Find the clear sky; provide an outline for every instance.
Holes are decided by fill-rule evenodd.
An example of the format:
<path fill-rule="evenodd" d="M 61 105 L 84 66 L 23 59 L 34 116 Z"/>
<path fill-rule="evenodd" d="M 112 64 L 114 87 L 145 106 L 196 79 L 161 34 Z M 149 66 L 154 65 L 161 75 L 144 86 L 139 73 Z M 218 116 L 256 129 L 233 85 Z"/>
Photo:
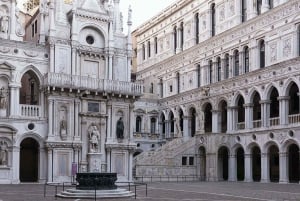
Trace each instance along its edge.
<path fill-rule="evenodd" d="M 127 21 L 128 9 L 129 5 L 131 5 L 132 11 L 132 20 L 133 22 L 132 31 L 137 27 L 142 24 L 146 21 L 151 18 L 165 8 L 173 3 L 177 1 L 178 0 L 120 0 L 120 7 L 122 14 L 123 12 L 124 20 L 124 31 L 127 35 Z"/>

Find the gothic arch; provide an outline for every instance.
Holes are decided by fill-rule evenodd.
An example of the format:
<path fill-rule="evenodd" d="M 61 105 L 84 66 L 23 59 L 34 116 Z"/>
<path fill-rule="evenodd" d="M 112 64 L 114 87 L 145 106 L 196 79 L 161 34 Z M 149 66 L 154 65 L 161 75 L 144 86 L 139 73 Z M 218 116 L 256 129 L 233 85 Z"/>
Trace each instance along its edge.
<path fill-rule="evenodd" d="M 270 98 L 271 93 L 274 87 L 276 89 L 279 94 L 279 89 L 277 88 L 279 88 L 276 83 L 272 82 L 268 84 L 265 88 L 264 94 L 263 92 L 262 95 L 262 100 L 269 100 Z"/>
<path fill-rule="evenodd" d="M 220 109 L 221 107 L 221 103 L 225 102 L 227 105 L 228 107 L 228 102 L 229 102 L 226 97 L 221 97 L 216 101 L 218 101 L 217 104 L 217 108 L 215 109 Z"/>
<path fill-rule="evenodd" d="M 28 72 L 30 72 L 30 71 L 34 73 L 34 74 L 38 80 L 40 86 L 43 82 L 43 76 L 42 74 L 37 67 L 31 64 L 27 66 L 20 72 L 19 76 L 20 75 L 18 78 L 15 78 L 19 80 L 16 80 L 16 82 L 21 83 L 21 80 L 24 75 Z"/>
<path fill-rule="evenodd" d="M 262 95 L 260 94 L 262 94 L 258 88 L 259 87 L 254 86 L 256 87 L 251 88 L 248 94 L 248 96 L 246 96 L 245 104 L 246 103 L 252 103 L 253 101 L 253 99 L 256 93 L 258 93 L 258 94 L 260 98 L 261 101 L 262 99 Z"/>
<path fill-rule="evenodd" d="M 237 149 L 240 148 L 242 148 L 245 152 L 246 148 L 240 143 L 237 143 L 233 145 L 230 150 L 230 154 L 236 154 Z"/>
<path fill-rule="evenodd" d="M 284 96 L 288 96 L 289 94 L 290 88 L 294 82 L 300 91 L 299 82 L 294 78 L 289 78 L 284 85 L 282 89 L 282 95 Z"/>
<path fill-rule="evenodd" d="M 232 106 L 236 106 L 238 104 L 238 100 L 240 96 L 244 99 L 245 102 L 245 97 L 244 93 L 240 92 L 242 91 L 237 91 L 239 92 L 235 93 L 232 99 L 231 107 Z"/>

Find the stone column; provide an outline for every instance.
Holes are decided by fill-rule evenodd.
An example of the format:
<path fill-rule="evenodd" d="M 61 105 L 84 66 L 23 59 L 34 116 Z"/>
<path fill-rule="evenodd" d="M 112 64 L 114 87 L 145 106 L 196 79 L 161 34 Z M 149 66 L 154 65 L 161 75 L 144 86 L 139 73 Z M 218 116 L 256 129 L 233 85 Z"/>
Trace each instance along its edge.
<path fill-rule="evenodd" d="M 286 152 L 280 152 L 279 155 L 279 162 L 280 176 L 279 183 L 288 183 L 288 155 Z"/>
<path fill-rule="evenodd" d="M 11 2 L 11 6 L 10 21 L 10 28 L 8 34 L 10 34 L 10 40 L 15 40 L 16 38 L 15 27 L 16 29 L 16 0 L 12 0 Z"/>
<path fill-rule="evenodd" d="M 232 78 L 234 75 L 234 61 L 232 53 L 230 56 L 229 54 L 229 78 Z"/>
<path fill-rule="evenodd" d="M 133 168 L 133 150 L 128 150 L 128 161 L 129 159 L 128 166 L 129 166 L 128 169 L 129 170 L 128 173 L 128 180 L 129 182 L 133 181 L 133 174 L 132 176 L 133 172 L 132 170 Z"/>
<path fill-rule="evenodd" d="M 252 166 L 252 162 L 253 162 L 251 157 L 253 156 L 249 153 L 246 153 L 245 156 L 245 182 L 252 182 L 253 180 Z"/>
<path fill-rule="evenodd" d="M 269 100 L 263 100 L 259 102 L 261 104 L 261 108 L 262 114 L 261 113 L 262 127 L 264 127 L 265 128 L 270 126 L 270 107 L 271 101 Z"/>
<path fill-rule="evenodd" d="M 277 98 L 279 101 L 279 111 L 280 121 L 280 125 L 286 125 L 290 122 L 288 120 L 289 110 L 289 101 L 290 97 L 288 96 L 281 96 Z"/>
<path fill-rule="evenodd" d="M 18 184 L 20 183 L 19 176 L 20 159 L 20 148 L 16 146 L 13 146 L 12 155 L 12 165 L 13 169 L 12 182 L 14 184 Z"/>
<path fill-rule="evenodd" d="M 75 128 L 74 135 L 75 141 L 80 141 L 79 126 L 79 112 L 80 102 L 79 100 L 75 100 L 74 118 Z"/>
<path fill-rule="evenodd" d="M 212 133 L 220 133 L 221 129 L 220 122 L 220 117 L 219 119 L 221 111 L 217 110 L 212 110 Z"/>
<path fill-rule="evenodd" d="M 112 131 L 112 121 L 111 123 L 112 117 L 112 106 L 111 102 L 108 102 L 107 105 L 107 124 L 106 122 L 107 127 L 107 131 L 106 138 L 107 136 L 107 141 L 111 141 L 113 140 Z"/>
<path fill-rule="evenodd" d="M 247 103 L 249 104 L 244 104 L 245 110 L 245 129 L 249 129 L 253 128 L 253 104 L 251 103 Z"/>
<path fill-rule="evenodd" d="M 225 70 L 226 64 L 224 56 L 222 59 L 221 57 L 221 78 L 219 79 L 224 80 L 225 79 L 225 75 L 226 69 Z"/>
<path fill-rule="evenodd" d="M 45 12 L 43 7 L 45 7 L 45 4 L 42 8 L 42 6 L 40 6 L 40 28 L 39 43 L 41 44 L 45 44 L 45 22 L 44 20 Z"/>
<path fill-rule="evenodd" d="M 251 1 L 247 0 L 247 12 L 248 12 L 247 16 L 247 20 L 249 20 L 255 17 L 256 15 L 257 17 L 257 13 L 255 5 L 253 0 Z"/>
<path fill-rule="evenodd" d="M 135 120 L 134 115 L 134 110 L 133 112 L 134 108 L 134 104 L 131 103 L 129 106 L 129 113 L 130 117 L 129 122 L 130 120 L 129 129 L 129 142 L 134 141 L 133 135 L 134 129 L 134 122 L 135 124 L 134 118 Z"/>
<path fill-rule="evenodd" d="M 244 51 L 242 48 L 239 52 L 239 75 L 241 75 L 245 73 L 244 62 Z"/>
<path fill-rule="evenodd" d="M 234 125 L 233 126 L 234 122 L 233 116 L 234 108 L 232 107 L 227 107 L 227 133 L 231 133 L 233 131 Z"/>
<path fill-rule="evenodd" d="M 183 131 L 182 135 L 183 133 L 183 138 L 187 139 L 187 138 L 191 136 L 190 132 L 191 130 L 189 128 L 189 121 L 191 118 L 187 116 L 184 116 L 183 119 Z"/>
<path fill-rule="evenodd" d="M 109 54 L 109 65 L 108 69 L 109 67 L 108 75 L 109 75 L 108 79 L 111 80 L 113 79 L 113 55 L 111 54 Z"/>
<path fill-rule="evenodd" d="M 270 8 L 268 1 L 269 0 L 262 0 L 262 4 L 261 13 L 267 12 Z"/>
<path fill-rule="evenodd" d="M 228 175 L 229 173 L 228 177 L 228 180 L 231 181 L 237 181 L 237 170 L 236 155 L 232 154 L 230 155 L 229 156 L 229 160 Z"/>
<path fill-rule="evenodd" d="M 264 183 L 268 183 L 270 181 L 269 172 L 269 165 L 268 158 L 269 158 L 267 153 L 261 153 L 261 182 Z"/>
<path fill-rule="evenodd" d="M 55 57 L 54 44 L 52 43 L 50 43 L 50 63 L 49 61 L 50 65 L 50 73 L 53 73 L 55 69 L 55 59 L 54 61 Z"/>
<path fill-rule="evenodd" d="M 55 138 L 53 131 L 54 124 L 53 119 L 54 115 L 53 117 L 54 104 L 54 100 L 49 98 L 48 99 L 48 140 L 54 140 L 54 136 Z"/>
<path fill-rule="evenodd" d="M 47 170 L 48 174 L 47 182 L 53 182 L 53 149 L 48 147 L 48 172 Z"/>
<path fill-rule="evenodd" d="M 238 116 L 238 107 L 236 106 L 232 106 L 231 109 L 232 116 L 232 120 L 231 124 L 232 128 L 233 131 L 237 130 Z"/>
<path fill-rule="evenodd" d="M 21 86 L 17 84 L 9 84 L 9 99 L 10 103 L 9 101 L 10 114 L 9 114 L 11 118 L 13 118 L 19 115 L 20 115 L 19 108 L 19 90 Z"/>

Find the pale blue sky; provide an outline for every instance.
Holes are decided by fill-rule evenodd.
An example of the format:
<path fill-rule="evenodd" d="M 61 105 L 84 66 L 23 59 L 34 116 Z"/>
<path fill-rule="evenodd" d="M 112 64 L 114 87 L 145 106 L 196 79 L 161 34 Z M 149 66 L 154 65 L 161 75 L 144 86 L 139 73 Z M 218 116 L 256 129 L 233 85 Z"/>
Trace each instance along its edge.
<path fill-rule="evenodd" d="M 132 12 L 133 22 L 132 31 L 137 27 L 155 15 L 168 6 L 177 1 L 178 0 L 120 0 L 120 8 L 123 14 L 124 18 L 124 31 L 126 34 L 127 26 L 127 20 L 128 8 L 130 4 L 133 11 Z"/>

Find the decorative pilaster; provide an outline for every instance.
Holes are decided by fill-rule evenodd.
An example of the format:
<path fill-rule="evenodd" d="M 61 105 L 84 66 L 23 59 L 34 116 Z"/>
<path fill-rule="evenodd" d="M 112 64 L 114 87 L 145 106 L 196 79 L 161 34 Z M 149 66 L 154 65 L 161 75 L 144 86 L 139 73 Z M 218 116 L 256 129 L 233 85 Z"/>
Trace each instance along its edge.
<path fill-rule="evenodd" d="M 189 134 L 189 125 L 188 127 L 189 123 L 189 119 L 191 119 L 187 116 L 184 116 L 183 119 L 183 134 L 182 132 L 183 138 L 187 139 L 190 135 L 191 137 L 191 134 Z"/>
<path fill-rule="evenodd" d="M 53 149 L 48 147 L 48 172 L 47 170 L 48 174 L 47 182 L 53 182 Z"/>
<path fill-rule="evenodd" d="M 16 35 L 15 31 L 16 33 L 15 27 L 16 29 L 16 0 L 11 0 L 11 5 L 10 20 L 10 38 L 11 40 L 15 40 L 16 39 Z"/>
<path fill-rule="evenodd" d="M 48 140 L 54 140 L 53 125 L 54 127 L 53 117 L 54 117 L 53 113 L 54 107 L 54 100 L 48 98 Z"/>

